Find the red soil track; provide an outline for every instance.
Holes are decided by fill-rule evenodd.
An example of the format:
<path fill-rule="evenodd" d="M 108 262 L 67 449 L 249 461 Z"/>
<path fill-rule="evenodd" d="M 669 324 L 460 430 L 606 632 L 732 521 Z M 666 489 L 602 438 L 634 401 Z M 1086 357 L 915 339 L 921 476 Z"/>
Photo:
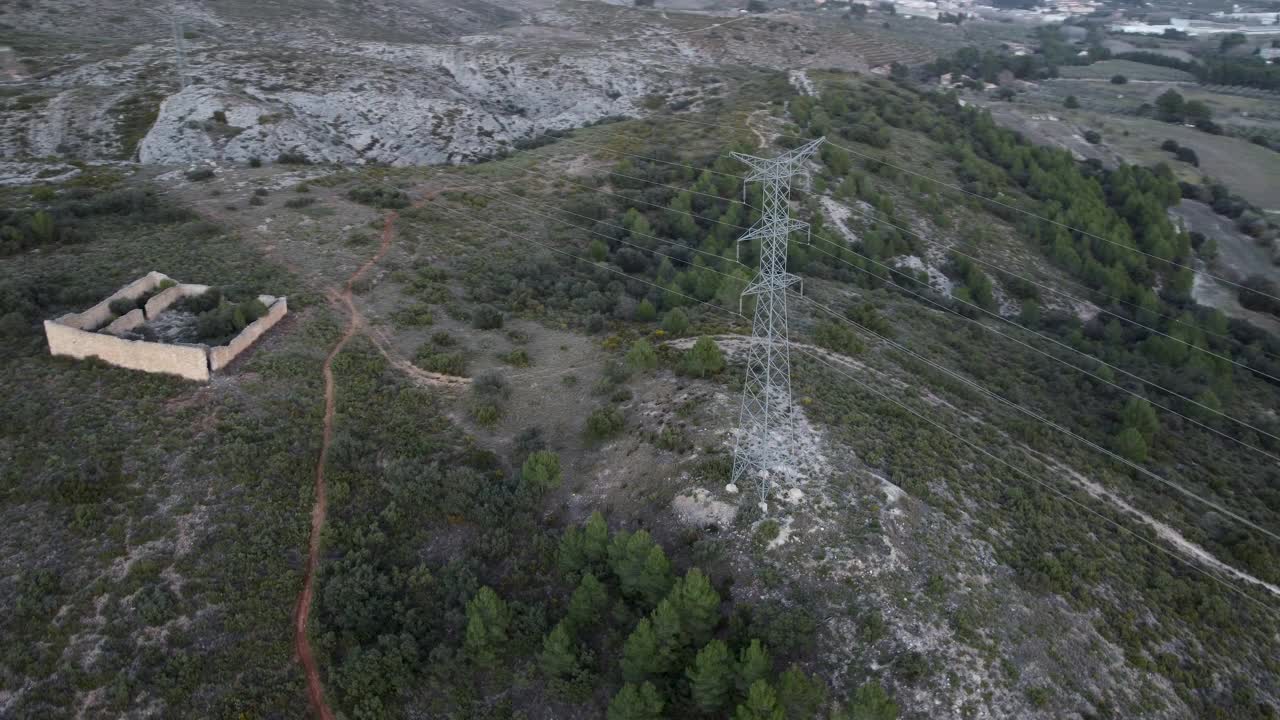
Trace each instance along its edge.
<path fill-rule="evenodd" d="M 348 278 L 342 291 L 331 296 L 331 301 L 341 303 L 347 312 L 348 320 L 344 333 L 327 355 L 323 365 L 325 407 L 321 450 L 316 468 L 314 492 L 315 498 L 312 514 L 308 556 L 303 585 L 294 613 L 295 649 L 306 676 L 310 705 L 321 720 L 334 720 L 334 713 L 325 701 L 323 687 L 307 634 L 307 628 L 314 592 L 315 575 L 318 566 L 322 532 L 327 514 L 325 465 L 333 434 L 336 399 L 336 386 L 332 369 L 333 361 L 361 326 L 361 317 L 354 307 L 352 296 L 352 285 L 387 253 L 392 240 L 397 213 L 389 212 L 385 220 L 378 252 Z"/>

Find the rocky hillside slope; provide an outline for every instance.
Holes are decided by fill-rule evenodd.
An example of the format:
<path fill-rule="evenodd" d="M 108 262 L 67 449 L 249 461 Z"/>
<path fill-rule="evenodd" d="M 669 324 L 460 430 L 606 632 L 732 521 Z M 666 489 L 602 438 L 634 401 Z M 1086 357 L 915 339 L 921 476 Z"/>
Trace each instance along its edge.
<path fill-rule="evenodd" d="M 145 163 L 240 162 L 294 152 L 313 161 L 427 164 L 471 161 L 548 132 L 671 104 L 692 106 L 719 83 L 708 67 L 745 64 L 782 68 L 807 66 L 866 69 L 857 48 L 803 18 L 746 16 L 731 12 L 679 14 L 603 4 L 525 0 L 500 6 L 469 0 L 426 6 L 393 0 L 373 0 L 357 6 L 300 0 L 261 7 L 226 0 L 164 12 L 146 6 L 105 8 L 61 0 L 24 13 L 0 16 L 14 28 L 0 35 L 6 80 L 1 81 L 0 133 L 0 159 L 140 160 Z M 173 20 L 179 18 L 186 72 L 178 73 Z"/>

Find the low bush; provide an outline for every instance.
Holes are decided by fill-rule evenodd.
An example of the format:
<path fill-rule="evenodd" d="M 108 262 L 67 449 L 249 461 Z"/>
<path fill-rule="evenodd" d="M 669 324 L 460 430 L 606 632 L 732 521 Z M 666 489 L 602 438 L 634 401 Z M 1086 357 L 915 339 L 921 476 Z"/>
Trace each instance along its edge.
<path fill-rule="evenodd" d="M 284 204 L 286 208 L 298 209 L 310 206 L 317 202 L 316 197 L 306 196 L 288 199 Z"/>
<path fill-rule="evenodd" d="M 501 359 L 508 364 L 513 366 L 522 368 L 529 367 L 532 363 L 527 351 L 518 348 L 502 356 Z"/>
<path fill-rule="evenodd" d="M 193 181 L 203 181 L 211 179 L 216 175 L 211 168 L 203 167 L 190 170 L 185 173 L 186 179 Z"/>
<path fill-rule="evenodd" d="M 408 196 L 403 191 L 379 185 L 365 185 L 349 190 L 348 197 L 352 201 L 382 209 L 398 209 L 406 207 L 410 204 Z"/>
<path fill-rule="evenodd" d="M 441 352 L 428 344 L 415 355 L 414 363 L 420 367 L 431 372 L 457 376 L 466 376 L 466 358 L 460 353 L 451 353 Z"/>
<path fill-rule="evenodd" d="M 485 304 L 476 308 L 472 315 L 472 324 L 474 328 L 482 330 L 497 329 L 502 327 L 504 320 L 501 311 L 491 305 Z"/>
<path fill-rule="evenodd" d="M 306 156 L 299 152 L 295 151 L 289 151 L 278 154 L 276 162 L 280 164 L 287 164 L 308 165 L 312 163 Z"/>
<path fill-rule="evenodd" d="M 614 437 L 620 433 L 625 425 L 625 421 L 621 412 L 616 407 L 608 406 L 593 411 L 588 417 L 586 424 L 586 435 L 593 440 L 603 440 Z"/>
<path fill-rule="evenodd" d="M 249 324 L 266 314 L 268 308 L 256 298 L 242 303 L 231 303 L 224 300 L 215 308 L 199 315 L 197 322 L 198 341 L 213 346 L 227 343 Z"/>

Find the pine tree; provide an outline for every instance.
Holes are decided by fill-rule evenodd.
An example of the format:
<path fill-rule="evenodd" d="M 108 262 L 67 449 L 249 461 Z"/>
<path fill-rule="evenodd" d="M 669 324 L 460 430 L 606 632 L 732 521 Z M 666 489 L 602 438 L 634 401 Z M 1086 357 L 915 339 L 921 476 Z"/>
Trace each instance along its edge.
<path fill-rule="evenodd" d="M 558 564 L 561 572 L 567 576 L 572 576 L 581 571 L 588 563 L 586 544 L 586 535 L 582 529 L 571 527 L 566 530 L 560 542 L 558 552 Z"/>
<path fill-rule="evenodd" d="M 670 595 L 661 601 L 651 616 L 652 627 L 657 643 L 658 663 L 665 671 L 680 654 L 683 649 L 688 646 L 682 627 L 681 617 L 676 605 L 676 601 Z"/>
<path fill-rule="evenodd" d="M 870 681 L 859 687 L 851 698 L 849 703 L 843 712 L 836 716 L 840 720 L 895 720 L 898 716 L 898 708 L 878 682 Z"/>
<path fill-rule="evenodd" d="M 685 353 L 682 362 L 682 369 L 687 373 L 701 378 L 720 372 L 725 366 L 723 355 L 714 340 L 705 336 L 699 338 L 689 351 Z"/>
<path fill-rule="evenodd" d="M 740 650 L 736 670 L 736 684 L 739 691 L 745 695 L 755 682 L 767 677 L 771 668 L 771 662 L 768 653 L 758 639 L 753 638 L 748 646 Z"/>
<path fill-rule="evenodd" d="M 657 366 L 657 356 L 651 344 L 646 339 L 640 338 L 632 345 L 625 358 L 629 368 L 638 371 L 648 371 Z"/>
<path fill-rule="evenodd" d="M 481 588 L 466 606 L 467 623 L 465 639 L 465 647 L 469 655 L 479 666 L 491 666 L 496 660 L 497 654 L 507 641 L 507 632 L 510 620 L 510 612 L 505 602 L 490 588 L 486 586 Z"/>
<path fill-rule="evenodd" d="M 778 679 L 778 699 L 787 720 L 809 720 L 818 716 L 819 709 L 826 700 L 827 689 L 820 679 L 810 677 L 793 664 Z"/>
<path fill-rule="evenodd" d="M 695 658 L 693 666 L 685 671 L 690 683 L 690 693 L 695 704 L 705 713 L 713 713 L 723 708 L 728 701 L 733 681 L 733 671 L 730 653 L 726 644 L 721 640 L 716 639 L 709 642 L 700 650 Z"/>
<path fill-rule="evenodd" d="M 606 590 L 593 573 L 587 572 L 583 576 L 578 586 L 571 597 L 567 612 L 567 620 L 577 632 L 598 622 L 608 605 L 608 596 Z"/>
<path fill-rule="evenodd" d="M 522 484 L 531 490 L 535 495 L 540 496 L 548 491 L 557 487 L 561 484 L 561 471 L 558 455 L 549 451 L 541 450 L 531 454 L 522 465 L 520 479 Z"/>
<path fill-rule="evenodd" d="M 1140 463 L 1145 461 L 1147 456 L 1147 445 L 1142 435 L 1136 428 L 1126 427 L 1116 436 L 1114 441 L 1115 449 L 1120 455 L 1134 462 Z"/>
<path fill-rule="evenodd" d="M 553 678 L 569 676 L 577 670 L 579 666 L 578 656 L 573 639 L 566 622 L 562 621 L 544 638 L 543 649 L 539 657 L 539 663 L 542 670 L 549 678 Z"/>
<path fill-rule="evenodd" d="M 761 679 L 752 684 L 749 690 L 745 701 L 738 706 L 733 720 L 784 720 L 783 710 L 778 704 L 776 693 L 766 680 Z"/>
<path fill-rule="evenodd" d="M 647 298 L 641 300 L 637 306 L 635 316 L 636 320 L 646 322 L 651 321 L 656 318 L 656 310 L 651 302 Z"/>
<path fill-rule="evenodd" d="M 29 221 L 29 227 L 32 235 L 38 244 L 45 244 L 52 243 L 56 235 L 56 226 L 53 218 L 47 211 L 41 210 L 35 213 Z"/>
<path fill-rule="evenodd" d="M 720 598 L 705 575 L 697 568 L 693 568 L 673 587 L 672 594 L 686 645 L 697 646 L 703 644 L 710 638 L 720 618 Z"/>
<path fill-rule="evenodd" d="M 674 581 L 670 563 L 661 547 L 655 544 L 649 551 L 644 563 L 637 586 L 637 590 L 649 607 L 656 606 L 670 590 Z"/>
<path fill-rule="evenodd" d="M 618 580 L 623 595 L 629 598 L 642 597 L 645 580 L 645 567 L 652 549 L 656 548 L 661 552 L 646 530 L 640 530 L 634 533 L 623 531 L 617 532 L 608 547 L 609 567 Z"/>
<path fill-rule="evenodd" d="M 668 334 L 674 336 L 679 336 L 684 334 L 687 330 L 689 326 L 689 322 L 687 316 L 681 308 L 674 308 L 665 316 L 662 325 L 662 329 Z"/>
<path fill-rule="evenodd" d="M 607 557 L 607 548 L 609 540 L 609 531 L 608 526 L 602 514 L 597 511 L 592 513 L 584 527 L 583 550 L 586 561 L 593 567 L 603 569 L 604 563 Z"/>
<path fill-rule="evenodd" d="M 645 682 L 638 686 L 630 682 L 625 684 L 610 703 L 607 713 L 607 720 L 659 720 L 664 704 L 656 688 L 651 682 Z"/>
<path fill-rule="evenodd" d="M 592 241 L 589 246 L 589 254 L 594 261 L 602 261 L 607 257 L 608 247 L 602 240 L 597 238 Z"/>
<path fill-rule="evenodd" d="M 648 618 L 640 620 L 625 642 L 620 663 L 624 678 L 629 682 L 639 682 L 647 678 L 660 673 L 664 667 L 660 654 L 659 641 L 654 631 L 652 624 Z"/>
<path fill-rule="evenodd" d="M 1125 427 L 1136 429 L 1142 436 L 1145 441 L 1150 441 L 1160 427 L 1158 418 L 1150 403 L 1143 399 L 1131 396 L 1121 412 L 1121 420 Z"/>

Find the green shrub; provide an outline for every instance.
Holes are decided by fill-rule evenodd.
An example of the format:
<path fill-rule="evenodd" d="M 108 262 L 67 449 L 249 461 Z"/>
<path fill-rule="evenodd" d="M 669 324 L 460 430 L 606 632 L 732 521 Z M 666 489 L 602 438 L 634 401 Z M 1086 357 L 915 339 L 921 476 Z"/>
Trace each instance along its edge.
<path fill-rule="evenodd" d="M 501 311 L 491 305 L 483 304 L 476 308 L 472 315 L 472 324 L 474 328 L 482 330 L 497 329 L 503 326 L 504 319 Z"/>
<path fill-rule="evenodd" d="M 506 380 L 498 371 L 488 370 L 476 377 L 472 384 L 472 392 L 476 395 L 481 397 L 505 399 L 509 395 L 510 389 Z"/>
<path fill-rule="evenodd" d="M 815 343 L 821 347 L 847 355 L 856 355 L 865 351 L 865 345 L 849 326 L 830 320 L 826 320 L 819 323 L 814 332 Z"/>
<path fill-rule="evenodd" d="M 496 402 L 476 402 L 471 405 L 471 413 L 474 420 L 481 425 L 486 426 L 491 426 L 497 423 L 501 419 L 502 413 L 501 407 Z"/>
<path fill-rule="evenodd" d="M 623 428 L 625 423 L 622 413 L 612 405 L 594 410 L 589 416 L 586 425 L 586 435 L 593 440 L 604 440 L 618 435 Z"/>
<path fill-rule="evenodd" d="M 15 310 L 6 313 L 0 316 L 0 337 L 13 338 L 26 334 L 29 329 L 29 324 L 23 314 Z"/>
<path fill-rule="evenodd" d="M 249 324 L 266 314 L 268 308 L 256 298 L 242 303 L 231 303 L 224 299 L 214 308 L 198 315 L 196 324 L 198 341 L 213 346 L 222 345 L 229 341 Z"/>
<path fill-rule="evenodd" d="M 391 316 L 394 321 L 402 325 L 414 327 L 427 326 L 434 324 L 434 316 L 430 306 L 423 303 L 419 303 L 407 308 L 404 308 L 394 311 Z"/>
<path fill-rule="evenodd" d="M 528 367 L 532 364 L 528 353 L 523 349 L 518 348 L 502 356 L 503 361 L 513 366 L 523 368 Z"/>
<path fill-rule="evenodd" d="M 204 181 L 212 178 L 216 175 L 211 168 L 203 167 L 190 170 L 185 173 L 185 176 L 192 181 Z"/>
<path fill-rule="evenodd" d="M 524 461 L 521 470 L 520 480 L 523 485 L 533 491 L 536 496 L 560 486 L 562 479 L 560 462 L 558 456 L 553 452 L 541 450 L 533 453 Z"/>
<path fill-rule="evenodd" d="M 680 370 L 687 374 L 702 378 L 719 373 L 725 368 L 725 362 L 722 353 L 715 341 L 708 337 L 699 337 L 695 344 L 685 353 L 681 361 Z"/>
<path fill-rule="evenodd" d="M 253 168 L 257 168 L 261 167 L 262 163 L 260 158 L 256 156 L 248 158 L 248 165 Z"/>
<path fill-rule="evenodd" d="M 681 308 L 675 308 L 666 314 L 662 323 L 662 329 L 671 336 L 681 336 L 689 329 L 689 322 L 687 316 Z"/>
<path fill-rule="evenodd" d="M 466 358 L 460 353 L 450 353 L 440 352 L 428 344 L 417 353 L 413 362 L 420 367 L 431 372 L 459 376 L 466 376 Z"/>
<path fill-rule="evenodd" d="M 119 298 L 109 303 L 109 308 L 114 315 L 118 316 L 122 316 L 130 312 L 138 307 L 138 300 L 135 298 Z"/>
<path fill-rule="evenodd" d="M 296 151 L 289 151 L 278 154 L 276 162 L 280 164 L 287 164 L 308 165 L 312 162 L 303 154 Z"/>
<path fill-rule="evenodd" d="M 307 196 L 301 197 L 291 198 L 284 203 L 285 207 L 295 209 L 307 207 L 316 203 L 317 201 L 316 197 Z"/>
<path fill-rule="evenodd" d="M 410 204 L 408 196 L 402 191 L 379 185 L 366 185 L 351 189 L 348 193 L 348 197 L 352 201 L 382 209 L 398 209 L 406 207 Z"/>
<path fill-rule="evenodd" d="M 642 338 L 634 342 L 626 356 L 626 364 L 632 369 L 638 371 L 647 371 L 656 367 L 658 360 L 656 352 L 650 343 Z"/>

